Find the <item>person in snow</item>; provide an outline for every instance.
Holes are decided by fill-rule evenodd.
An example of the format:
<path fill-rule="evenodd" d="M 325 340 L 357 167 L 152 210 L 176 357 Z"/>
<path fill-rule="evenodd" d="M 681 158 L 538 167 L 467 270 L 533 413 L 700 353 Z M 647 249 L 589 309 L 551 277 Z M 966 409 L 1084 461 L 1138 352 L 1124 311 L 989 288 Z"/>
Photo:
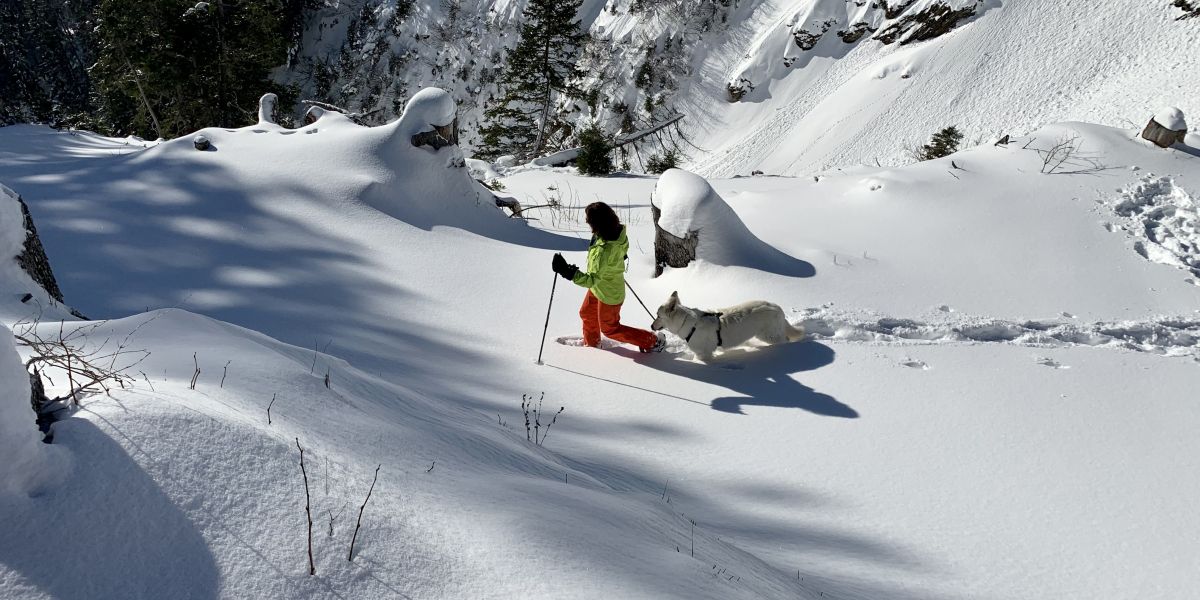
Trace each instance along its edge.
<path fill-rule="evenodd" d="M 620 312 L 625 296 L 624 263 L 629 246 L 626 229 L 613 209 L 603 202 L 595 202 L 585 208 L 586 221 L 593 233 L 587 256 L 587 270 L 583 271 L 566 261 L 560 253 L 553 255 L 552 266 L 554 272 L 580 286 L 588 289 L 579 313 L 582 320 L 584 345 L 598 347 L 602 334 L 613 340 L 637 346 L 641 352 L 661 352 L 665 346 L 665 336 L 620 324 Z"/>

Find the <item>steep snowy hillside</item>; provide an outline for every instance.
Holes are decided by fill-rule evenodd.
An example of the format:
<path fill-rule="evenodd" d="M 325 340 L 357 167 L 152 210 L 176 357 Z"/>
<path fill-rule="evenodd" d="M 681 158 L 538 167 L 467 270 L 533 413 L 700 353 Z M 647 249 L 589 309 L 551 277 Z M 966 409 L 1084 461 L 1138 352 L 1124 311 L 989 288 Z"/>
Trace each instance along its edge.
<path fill-rule="evenodd" d="M 625 171 L 647 172 L 671 150 L 693 171 L 718 178 L 754 172 L 800 175 L 863 164 L 893 166 L 909 162 L 909 150 L 951 124 L 973 141 L 1023 134 L 1054 121 L 1078 120 L 1120 127 L 1139 125 L 1161 106 L 1180 104 L 1186 113 L 1200 108 L 1188 103 L 1200 93 L 1194 75 L 1200 59 L 1192 41 L 1200 36 L 1194 3 L 1168 0 L 1117 0 L 1083 8 L 1071 3 L 1002 2 L 998 0 L 582 0 L 576 18 L 589 35 L 575 59 L 585 75 L 574 93 L 553 98 L 546 154 L 578 144 L 577 131 L 594 120 L 611 135 L 628 134 L 682 115 L 682 121 L 617 150 L 615 165 Z M 254 67 L 263 71 L 237 85 L 238 99 L 255 98 L 269 87 L 260 75 L 280 84 L 285 122 L 300 122 L 308 100 L 342 106 L 365 123 L 380 124 L 396 119 L 411 96 L 424 87 L 438 86 L 452 94 L 464 152 L 480 155 L 483 111 L 497 105 L 513 75 L 504 73 L 526 23 L 527 0 L 380 0 L 307 2 L 290 0 L 279 13 L 293 45 Z M 151 117 L 132 108 L 144 102 L 131 88 L 122 101 L 108 95 L 93 119 L 85 114 L 102 89 L 126 85 L 115 39 L 106 34 L 93 0 L 57 3 L 35 0 L 0 26 L 0 64 L 0 119 L 103 124 L 116 132 L 139 126 L 148 137 Z M 183 3 L 146 24 L 167 47 L 196 32 Z M 204 73 L 159 73 L 149 93 L 170 113 L 177 75 L 186 78 L 192 96 L 205 93 Z M 185 111 L 167 131 L 205 125 L 195 111 Z M 217 114 L 234 115 L 253 110 L 240 101 Z M 95 58 L 109 69 L 86 71 Z"/>
<path fill-rule="evenodd" d="M 1077 120 L 1122 127 L 1141 126 L 1160 106 L 1188 102 L 1200 92 L 1194 73 L 1200 62 L 1193 40 L 1200 36 L 1200 21 L 1176 19 L 1179 11 L 1166 2 L 1106 2 L 1082 8 L 1070 3 L 935 1 L 952 10 L 975 4 L 977 13 L 946 34 L 924 42 L 887 44 L 879 38 L 889 31 L 876 15 L 851 3 L 799 1 L 762 6 L 717 49 L 702 70 L 734 84 L 744 80 L 755 87 L 733 106 L 722 103 L 720 86 L 705 79 L 679 105 L 681 111 L 705 117 L 686 121 L 694 142 L 705 151 L 695 153 L 694 169 L 713 176 L 748 174 L 752 171 L 796 175 L 861 164 L 895 165 L 909 162 L 906 149 L 924 142 L 940 128 L 955 124 L 970 139 L 994 139 L 1006 134 L 1020 135 L 1054 121 Z M 877 34 L 848 43 L 842 32 L 860 25 Z M 811 33 L 802 48 L 798 41 L 802 30 Z M 1188 103 L 1184 112 L 1200 109 Z"/>
<path fill-rule="evenodd" d="M 29 126 L 0 128 L 0 179 L 27 201 L 65 294 L 87 315 L 114 320 L 86 325 L 90 347 L 125 339 L 149 352 L 129 389 L 88 397 L 54 426 L 54 444 L 68 456 L 61 481 L 0 496 L 0 552 L 0 596 L 9 597 L 594 598 L 598 597 L 895 599 L 1185 597 L 1200 584 L 1193 563 L 1200 475 L 1185 457 L 1198 455 L 1195 383 L 1200 361 L 1199 145 L 1156 148 L 1130 130 L 1068 122 L 1036 129 L 1004 146 L 985 145 L 921 164 L 797 178 L 579 177 L 569 170 L 517 166 L 502 182 L 527 207 L 559 199 L 561 207 L 530 209 L 528 223 L 507 217 L 466 174 L 459 149 L 412 146 L 412 138 L 446 124 L 453 114 L 446 94 L 425 92 L 397 123 L 365 129 L 332 115 L 295 131 L 264 123 L 236 130 L 205 129 L 210 151 L 185 138 L 149 147 Z M 678 337 L 662 355 L 559 345 L 554 337 L 578 334 L 581 288 L 551 278 L 553 251 L 581 265 L 588 235 L 580 207 L 597 199 L 611 202 L 629 228 L 629 284 L 652 310 L 674 290 L 688 306 L 711 309 L 753 299 L 774 301 L 811 333 L 803 343 L 725 350 L 710 364 L 697 363 Z M 652 200 L 675 205 L 663 225 L 683 234 L 725 214 L 714 252 L 654 279 Z M 563 406 L 542 445 L 525 440 L 522 396 L 545 393 L 535 436 Z M 304 448 L 317 576 L 308 575 L 306 497 L 296 438 Z M 349 537 L 377 465 L 382 465 L 350 563 Z M 26 399 L 11 375 L 1 376 L 5 413 Z M 622 318 L 644 328 L 651 320 L 631 295 Z M 1073 139 L 1067 162 L 1046 162 L 1047 151 Z M 533 362 L 548 319 L 543 366 Z M 44 323 L 36 331 L 53 338 L 59 323 Z M 92 560 L 45 561 L 56 553 Z"/>

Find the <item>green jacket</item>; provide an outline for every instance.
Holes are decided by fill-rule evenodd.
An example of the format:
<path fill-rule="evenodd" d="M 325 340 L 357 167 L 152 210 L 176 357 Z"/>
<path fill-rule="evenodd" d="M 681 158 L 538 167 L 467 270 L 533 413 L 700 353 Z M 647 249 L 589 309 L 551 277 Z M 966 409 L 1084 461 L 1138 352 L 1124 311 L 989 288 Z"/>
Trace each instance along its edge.
<path fill-rule="evenodd" d="M 600 302 L 611 305 L 623 304 L 625 297 L 624 262 L 629 246 L 625 225 L 619 236 L 615 241 L 607 241 L 597 235 L 588 250 L 586 269 L 578 270 L 573 279 L 574 284 L 590 289 Z"/>

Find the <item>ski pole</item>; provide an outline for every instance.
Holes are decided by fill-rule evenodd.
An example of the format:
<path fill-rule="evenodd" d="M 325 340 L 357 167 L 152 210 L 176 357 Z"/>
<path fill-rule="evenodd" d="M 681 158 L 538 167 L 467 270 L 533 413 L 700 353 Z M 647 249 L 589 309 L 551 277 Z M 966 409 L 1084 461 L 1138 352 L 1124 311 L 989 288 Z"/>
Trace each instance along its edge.
<path fill-rule="evenodd" d="M 543 365 L 542 359 L 542 355 L 544 348 L 544 344 L 552 307 L 555 290 L 558 277 L 558 273 L 554 273 L 549 305 L 548 306 L 545 325 L 544 327 L 542 339 L 538 357 L 536 364 Z"/>
<path fill-rule="evenodd" d="M 642 306 L 647 313 L 652 319 L 656 318 L 654 314 L 648 309 L 644 303 L 636 293 L 626 279 L 626 284 L 635 297 Z"/>

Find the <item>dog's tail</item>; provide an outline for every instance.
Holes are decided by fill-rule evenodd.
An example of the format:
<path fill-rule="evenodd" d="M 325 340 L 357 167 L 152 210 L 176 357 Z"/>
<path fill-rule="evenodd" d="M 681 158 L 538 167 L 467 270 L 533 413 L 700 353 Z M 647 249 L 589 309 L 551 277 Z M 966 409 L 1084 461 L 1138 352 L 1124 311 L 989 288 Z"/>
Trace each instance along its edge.
<path fill-rule="evenodd" d="M 792 342 L 798 341 L 803 339 L 805 335 L 805 329 L 802 323 L 794 325 L 787 323 L 785 329 L 786 334 L 789 341 Z"/>

